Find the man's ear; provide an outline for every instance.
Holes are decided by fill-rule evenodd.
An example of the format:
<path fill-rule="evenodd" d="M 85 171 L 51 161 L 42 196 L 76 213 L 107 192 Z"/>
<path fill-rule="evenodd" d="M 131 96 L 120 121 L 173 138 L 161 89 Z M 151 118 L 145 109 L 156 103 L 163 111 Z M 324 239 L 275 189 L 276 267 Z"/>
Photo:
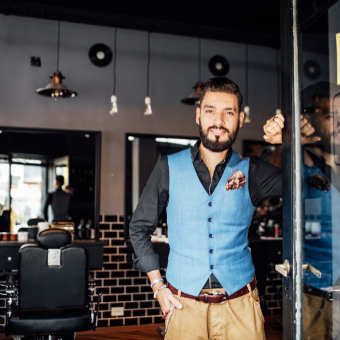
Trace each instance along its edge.
<path fill-rule="evenodd" d="M 239 115 L 239 123 L 240 129 L 243 125 L 244 119 L 244 113 L 242 110 Z"/>
<path fill-rule="evenodd" d="M 200 118 L 200 113 L 201 111 L 199 105 L 196 109 L 196 123 L 199 124 Z"/>

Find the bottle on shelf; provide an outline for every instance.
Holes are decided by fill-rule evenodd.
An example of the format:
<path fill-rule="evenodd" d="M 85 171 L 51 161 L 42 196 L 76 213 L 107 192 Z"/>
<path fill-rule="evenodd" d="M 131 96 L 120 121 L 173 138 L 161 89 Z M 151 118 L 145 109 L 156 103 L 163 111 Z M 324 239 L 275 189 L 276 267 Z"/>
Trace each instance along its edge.
<path fill-rule="evenodd" d="M 86 224 L 85 229 L 85 237 L 86 239 L 90 239 L 91 237 L 91 229 L 92 221 L 93 220 L 89 219 Z"/>
<path fill-rule="evenodd" d="M 79 239 L 83 239 L 85 235 L 84 231 L 85 225 L 85 220 L 83 219 L 81 219 L 79 224 L 77 228 L 77 236 Z"/>

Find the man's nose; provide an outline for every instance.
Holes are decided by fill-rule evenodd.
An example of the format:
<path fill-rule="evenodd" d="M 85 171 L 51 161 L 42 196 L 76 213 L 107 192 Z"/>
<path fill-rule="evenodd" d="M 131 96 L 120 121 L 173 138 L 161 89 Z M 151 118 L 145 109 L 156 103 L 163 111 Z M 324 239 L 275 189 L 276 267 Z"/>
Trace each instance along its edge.
<path fill-rule="evenodd" d="M 224 117 L 223 112 L 220 112 L 216 114 L 215 119 L 215 125 L 219 126 L 223 124 L 224 122 Z"/>

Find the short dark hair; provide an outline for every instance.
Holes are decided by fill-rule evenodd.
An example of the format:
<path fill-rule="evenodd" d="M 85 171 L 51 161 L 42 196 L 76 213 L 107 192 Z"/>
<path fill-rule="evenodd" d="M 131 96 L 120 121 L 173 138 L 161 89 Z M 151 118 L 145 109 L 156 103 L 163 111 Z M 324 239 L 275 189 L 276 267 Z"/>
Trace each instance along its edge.
<path fill-rule="evenodd" d="M 65 180 L 64 181 L 64 176 L 60 175 L 56 176 L 56 181 L 58 185 L 62 186 L 64 184 Z"/>
<path fill-rule="evenodd" d="M 237 98 L 239 108 L 239 112 L 241 111 L 242 101 L 243 101 L 243 97 L 236 83 L 235 83 L 230 79 L 226 77 L 214 77 L 216 78 L 211 78 L 207 80 L 202 89 L 201 94 L 200 100 L 200 104 L 202 103 L 204 98 L 207 91 L 216 92 L 223 92 L 233 94 L 235 94 Z"/>

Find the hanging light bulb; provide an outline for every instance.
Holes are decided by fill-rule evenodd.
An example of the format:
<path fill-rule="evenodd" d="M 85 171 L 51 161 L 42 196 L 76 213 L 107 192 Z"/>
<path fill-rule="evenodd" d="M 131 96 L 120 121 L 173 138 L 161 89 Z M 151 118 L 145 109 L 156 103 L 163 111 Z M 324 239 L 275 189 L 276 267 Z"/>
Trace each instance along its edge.
<path fill-rule="evenodd" d="M 115 33 L 114 52 L 114 56 L 113 75 L 113 94 L 111 97 L 111 106 L 110 115 L 113 116 L 117 113 L 118 113 L 117 98 L 116 94 L 115 96 L 116 90 L 116 68 L 117 50 L 117 28 L 115 28 Z"/>
<path fill-rule="evenodd" d="M 246 93 L 245 97 L 246 107 L 245 105 L 244 110 L 245 116 L 244 123 L 249 123 L 251 122 L 250 117 L 250 108 L 248 104 L 248 45 L 246 45 L 246 51 L 245 56 L 246 66 L 245 70 L 246 80 Z"/>
<path fill-rule="evenodd" d="M 144 115 L 148 116 L 152 114 L 151 102 L 151 98 L 149 96 L 149 82 L 150 64 L 150 32 L 148 32 L 148 53 L 147 72 L 147 95 L 145 98 L 145 103 L 146 107 L 144 113 Z"/>
<path fill-rule="evenodd" d="M 111 98 L 111 106 L 110 115 L 113 116 L 117 113 L 118 113 L 117 100 L 117 99 L 116 95 L 112 95 Z"/>
<path fill-rule="evenodd" d="M 63 84 L 62 85 L 62 80 L 65 79 L 62 74 L 59 70 L 59 55 L 60 33 L 60 21 L 58 24 L 58 37 L 57 60 L 57 69 L 50 78 L 52 79 L 52 82 L 45 86 L 45 88 L 41 88 L 36 90 L 36 93 L 43 96 L 53 98 L 56 100 L 59 98 L 66 98 L 73 97 L 77 96 L 77 92 L 73 91 L 69 89 Z"/>
<path fill-rule="evenodd" d="M 249 123 L 251 122 L 250 117 L 250 108 L 248 105 L 244 107 L 244 111 L 245 115 L 244 123 Z"/>
<path fill-rule="evenodd" d="M 144 115 L 151 115 L 152 113 L 151 103 L 151 99 L 148 95 L 146 98 L 145 96 L 145 103 L 146 107 L 145 110 Z"/>

